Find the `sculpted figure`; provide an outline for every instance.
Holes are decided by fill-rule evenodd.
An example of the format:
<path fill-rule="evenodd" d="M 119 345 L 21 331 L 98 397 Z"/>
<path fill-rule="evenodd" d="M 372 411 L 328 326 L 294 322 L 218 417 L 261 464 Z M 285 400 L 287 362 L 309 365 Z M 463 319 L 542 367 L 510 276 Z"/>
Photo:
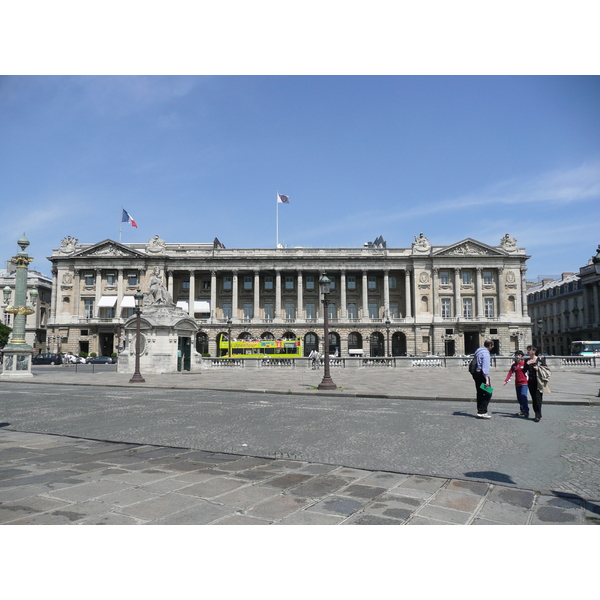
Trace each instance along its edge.
<path fill-rule="evenodd" d="M 164 252 L 166 246 L 165 241 L 160 238 L 157 233 L 155 236 L 148 241 L 147 251 L 154 253 Z"/>
<path fill-rule="evenodd" d="M 517 240 L 516 239 L 511 237 L 507 232 L 504 237 L 501 240 L 501 244 L 502 248 L 508 251 L 514 250 L 518 249 L 516 244 Z"/>
<path fill-rule="evenodd" d="M 413 249 L 423 251 L 427 251 L 430 247 L 429 240 L 421 232 L 418 237 L 414 236 L 415 240 L 412 245 Z"/>
<path fill-rule="evenodd" d="M 151 304 L 172 305 L 173 303 L 171 295 L 163 284 L 162 276 L 160 274 L 160 267 L 155 266 L 149 282 L 149 289 L 148 293 L 149 303 Z"/>
<path fill-rule="evenodd" d="M 60 250 L 61 253 L 68 254 L 74 252 L 78 243 L 78 239 L 76 239 L 71 236 L 68 236 L 62 240 Z"/>

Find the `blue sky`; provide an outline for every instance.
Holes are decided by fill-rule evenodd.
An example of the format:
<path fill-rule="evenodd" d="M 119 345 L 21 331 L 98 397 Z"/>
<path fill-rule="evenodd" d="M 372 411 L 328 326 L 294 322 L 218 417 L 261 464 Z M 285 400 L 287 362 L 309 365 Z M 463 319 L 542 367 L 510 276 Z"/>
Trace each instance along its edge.
<path fill-rule="evenodd" d="M 600 241 L 600 76 L 5 76 L 0 78 L 0 196 L 3 206 L 0 230 L 0 255 L 4 261 L 17 251 L 16 240 L 25 230 L 36 269 L 49 273 L 47 257 L 67 234 L 89 243 L 119 236 L 121 206 L 133 216 L 139 228 L 123 224 L 123 242 L 145 242 L 157 233 L 168 242 L 211 242 L 216 236 L 230 248 L 276 246 L 276 190 L 290 196 L 290 205 L 279 205 L 279 242 L 291 246 L 356 247 L 381 235 L 390 247 L 407 247 L 421 231 L 435 244 L 448 244 L 470 237 L 494 246 L 507 231 L 530 253 L 528 277 L 578 270 L 591 257 Z"/>

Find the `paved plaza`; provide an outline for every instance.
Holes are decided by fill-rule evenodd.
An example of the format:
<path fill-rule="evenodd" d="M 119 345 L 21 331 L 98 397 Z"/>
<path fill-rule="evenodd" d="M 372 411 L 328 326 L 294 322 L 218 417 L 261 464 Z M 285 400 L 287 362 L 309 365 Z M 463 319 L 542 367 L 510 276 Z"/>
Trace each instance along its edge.
<path fill-rule="evenodd" d="M 332 378 L 341 389 L 326 394 L 315 389 L 323 375 L 321 371 L 286 369 L 223 369 L 194 374 L 148 375 L 145 384 L 132 385 L 112 367 L 35 367 L 33 379 L 0 382 L 0 524 L 224 524 L 600 524 L 600 371 L 556 371 L 552 377 L 552 394 L 546 395 L 541 423 L 516 417 L 513 382 L 503 389 L 504 372 L 493 371 L 494 399 L 489 422 L 474 418 L 473 383 L 467 372 L 456 370 L 332 369 Z"/>

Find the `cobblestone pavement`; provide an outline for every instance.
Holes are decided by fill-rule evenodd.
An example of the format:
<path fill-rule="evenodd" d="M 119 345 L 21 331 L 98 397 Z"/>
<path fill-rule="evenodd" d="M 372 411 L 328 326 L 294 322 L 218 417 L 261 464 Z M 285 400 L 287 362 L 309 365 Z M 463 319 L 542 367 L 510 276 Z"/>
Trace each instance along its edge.
<path fill-rule="evenodd" d="M 239 525 L 373 525 L 592 524 L 600 523 L 600 505 L 577 498 L 538 494 L 532 491 L 481 482 L 350 468 L 299 461 L 259 458 L 178 448 L 96 441 L 50 435 L 18 432 L 2 429 L 0 433 L 0 524 L 154 524 L 181 525 L 204 524 Z"/>
<path fill-rule="evenodd" d="M 507 394 L 491 404 L 492 421 L 475 420 L 464 373 L 382 373 L 364 369 L 362 373 L 333 373 L 347 388 L 326 395 L 311 389 L 313 379 L 320 381 L 321 373 L 229 371 L 215 374 L 148 376 L 146 385 L 128 385 L 128 377 L 109 369 L 93 373 L 53 367 L 36 370 L 34 379 L 0 382 L 0 523 L 59 523 L 378 524 L 510 524 L 598 524 L 600 516 L 600 412 L 592 393 L 600 378 L 596 372 L 555 372 L 553 402 L 545 399 L 544 419 L 538 424 L 515 417 L 514 388 L 498 388 Z M 375 386 L 389 386 L 392 375 L 403 392 L 429 401 L 413 401 L 369 391 Z"/>

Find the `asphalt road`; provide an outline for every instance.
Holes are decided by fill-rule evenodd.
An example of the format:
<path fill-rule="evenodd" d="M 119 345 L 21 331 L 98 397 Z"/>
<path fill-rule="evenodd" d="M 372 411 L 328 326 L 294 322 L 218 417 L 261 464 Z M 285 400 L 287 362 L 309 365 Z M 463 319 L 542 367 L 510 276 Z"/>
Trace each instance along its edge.
<path fill-rule="evenodd" d="M 286 458 L 366 469 L 485 481 L 539 491 L 569 492 L 590 500 L 600 500 L 600 406 L 546 406 L 541 423 L 515 417 L 515 403 L 495 403 L 490 406 L 493 417 L 490 421 L 475 419 L 475 404 L 466 402 L 311 396 L 201 390 L 153 389 L 0 383 L 0 424 L 14 430 L 56 434 L 110 441 L 160 445 L 273 458 Z"/>

